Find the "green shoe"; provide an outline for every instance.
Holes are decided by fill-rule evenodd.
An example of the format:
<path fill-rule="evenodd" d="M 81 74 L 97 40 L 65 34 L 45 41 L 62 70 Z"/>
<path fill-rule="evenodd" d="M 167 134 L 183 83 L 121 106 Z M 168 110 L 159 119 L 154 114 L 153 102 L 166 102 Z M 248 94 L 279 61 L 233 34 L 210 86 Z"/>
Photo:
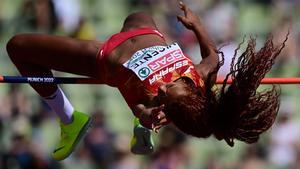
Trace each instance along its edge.
<path fill-rule="evenodd" d="M 68 157 L 72 152 L 77 144 L 83 137 L 89 127 L 90 127 L 92 120 L 89 116 L 83 113 L 76 111 L 74 111 L 73 116 L 73 122 L 69 124 L 66 125 L 62 123 L 60 123 L 61 131 L 61 139 L 59 143 L 55 149 L 52 154 L 52 157 L 56 160 L 62 160 Z"/>
<path fill-rule="evenodd" d="M 131 152 L 135 154 L 145 155 L 148 154 L 152 153 L 154 150 L 154 143 L 151 135 L 151 131 L 140 124 L 138 118 L 135 118 L 134 121 L 134 129 L 133 133 L 134 133 L 133 137 L 131 140 Z"/>

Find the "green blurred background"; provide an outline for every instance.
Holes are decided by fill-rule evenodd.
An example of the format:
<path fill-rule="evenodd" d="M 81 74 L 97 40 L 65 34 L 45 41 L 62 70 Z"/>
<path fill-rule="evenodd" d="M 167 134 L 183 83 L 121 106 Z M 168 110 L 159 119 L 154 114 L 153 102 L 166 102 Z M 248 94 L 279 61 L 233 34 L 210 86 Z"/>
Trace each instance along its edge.
<path fill-rule="evenodd" d="M 295 169 L 300 168 L 300 142 L 299 103 L 300 89 L 299 85 L 282 85 L 281 107 L 278 120 L 272 129 L 262 135 L 258 143 L 250 145 L 236 141 L 236 145 L 232 148 L 214 138 L 202 139 L 187 137 L 172 128 L 165 128 L 158 134 L 153 134 L 156 144 L 156 152 L 148 156 L 139 156 L 129 153 L 129 143 L 132 133 L 133 121 L 133 115 L 118 91 L 112 87 L 97 85 L 61 85 L 73 104 L 75 108 L 92 115 L 98 120 L 95 126 L 72 156 L 62 162 L 55 162 L 49 157 L 59 135 L 59 129 L 53 112 L 43 103 L 38 95 L 26 84 L 18 85 L 0 84 L 0 169 L 37 168 L 60 168 L 64 169 L 83 168 L 132 169 L 138 168 L 153 169 L 241 169 L 278 168 Z M 5 47 L 8 40 L 14 35 L 20 33 L 43 33 L 83 39 L 95 39 L 103 41 L 113 34 L 119 32 L 126 16 L 133 12 L 142 11 L 150 13 L 154 18 L 160 31 L 164 33 L 168 42 L 178 42 L 186 52 L 192 57 L 193 61 L 198 62 L 200 57 L 198 45 L 192 33 L 177 22 L 176 15 L 180 14 L 176 0 L 0 0 L 0 75 L 18 75 L 17 71 L 7 55 Z M 225 54 L 225 64 L 220 72 L 220 76 L 225 76 L 234 50 L 244 37 L 253 36 L 257 38 L 257 48 L 261 47 L 268 35 L 273 34 L 274 44 L 280 44 L 289 30 L 290 34 L 287 46 L 277 60 L 268 77 L 296 77 L 300 76 L 299 62 L 300 4 L 299 0 L 246 0 L 242 1 L 234 0 L 184 0 L 200 16 L 209 33 L 217 44 Z M 74 75 L 55 71 L 56 76 L 76 76 Z M 261 86 L 261 91 L 272 86 Z"/>

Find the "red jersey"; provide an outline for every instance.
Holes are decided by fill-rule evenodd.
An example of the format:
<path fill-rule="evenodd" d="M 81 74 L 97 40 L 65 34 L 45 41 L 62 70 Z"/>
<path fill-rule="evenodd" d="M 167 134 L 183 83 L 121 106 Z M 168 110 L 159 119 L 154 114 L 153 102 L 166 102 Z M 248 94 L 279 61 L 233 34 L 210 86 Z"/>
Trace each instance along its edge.
<path fill-rule="evenodd" d="M 118 87 L 123 96 L 130 107 L 135 105 L 146 97 L 153 96 L 157 95 L 158 87 L 163 84 L 171 82 L 179 78 L 184 76 L 188 77 L 193 80 L 196 85 L 203 87 L 204 83 L 196 71 L 194 65 L 190 59 L 184 55 L 178 44 L 176 43 L 167 46 L 155 46 L 142 49 L 134 53 L 132 57 L 126 62 L 123 65 L 126 70 L 130 70 L 134 75 L 127 77 L 129 79 L 123 83 L 118 85 Z"/>

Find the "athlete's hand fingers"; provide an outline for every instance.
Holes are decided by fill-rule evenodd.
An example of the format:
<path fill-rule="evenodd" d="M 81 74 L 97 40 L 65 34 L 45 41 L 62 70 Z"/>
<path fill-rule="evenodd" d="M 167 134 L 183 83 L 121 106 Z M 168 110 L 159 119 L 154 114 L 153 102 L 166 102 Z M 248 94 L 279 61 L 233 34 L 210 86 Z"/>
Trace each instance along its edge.
<path fill-rule="evenodd" d="M 154 132 L 158 133 L 158 130 L 165 125 L 159 123 L 152 126 L 154 127 L 152 128 Z"/>
<path fill-rule="evenodd" d="M 161 122 L 156 124 L 156 125 L 153 126 L 153 130 L 157 133 L 158 133 L 158 130 L 162 127 L 168 124 L 169 122 L 165 117 Z"/>
<path fill-rule="evenodd" d="M 153 122 L 154 124 L 158 123 L 165 118 L 166 118 L 165 113 L 162 111 L 157 112 L 156 114 L 154 114 L 153 118 Z"/>
<path fill-rule="evenodd" d="M 155 126 L 153 129 L 155 133 L 158 133 L 159 129 L 164 125 L 157 125 L 159 126 Z"/>
<path fill-rule="evenodd" d="M 154 108 L 151 113 L 155 120 L 156 118 L 157 120 L 158 115 L 163 113 L 164 114 L 163 110 L 165 106 L 163 105 L 165 104 L 163 104 L 159 106 Z"/>
<path fill-rule="evenodd" d="M 153 109 L 155 110 L 152 111 L 156 112 L 159 112 L 163 110 L 165 106 L 164 104 L 161 105 Z"/>
<path fill-rule="evenodd" d="M 152 125 L 153 124 L 152 128 L 153 128 L 158 125 L 165 123 L 167 121 L 164 115 L 161 114 L 157 116 L 155 120 L 154 118 Z"/>
<path fill-rule="evenodd" d="M 188 17 L 188 16 L 192 11 L 188 6 L 181 1 L 179 1 L 179 8 L 184 12 L 184 16 L 187 17 Z"/>
<path fill-rule="evenodd" d="M 158 128 L 159 129 L 163 126 L 168 124 L 169 122 L 165 116 L 166 115 L 161 115 L 163 116 L 160 116 L 158 120 L 153 123 L 152 124 L 152 129 L 156 132 L 158 132 Z"/>
<path fill-rule="evenodd" d="M 177 18 L 177 20 L 183 23 L 184 24 L 188 24 L 189 22 L 187 18 L 183 16 L 178 15 Z"/>
<path fill-rule="evenodd" d="M 179 1 L 179 5 L 180 9 L 184 12 L 184 15 L 177 15 L 177 20 L 181 22 L 186 28 L 191 29 L 193 26 L 193 14 L 192 10 L 188 7 L 181 1 Z"/>
<path fill-rule="evenodd" d="M 179 21 L 188 29 L 192 29 L 193 24 L 192 23 L 188 18 L 181 16 L 178 15 L 177 17 L 178 21 Z"/>
<path fill-rule="evenodd" d="M 179 1 L 179 7 L 184 13 L 185 18 L 187 16 L 187 12 L 186 5 L 181 1 Z"/>

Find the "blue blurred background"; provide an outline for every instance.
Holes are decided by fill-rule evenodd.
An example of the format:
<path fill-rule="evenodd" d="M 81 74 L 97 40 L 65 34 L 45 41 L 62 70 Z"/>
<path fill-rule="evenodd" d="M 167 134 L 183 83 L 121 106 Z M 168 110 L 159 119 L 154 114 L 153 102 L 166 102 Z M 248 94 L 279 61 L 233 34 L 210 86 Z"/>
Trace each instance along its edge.
<path fill-rule="evenodd" d="M 107 86 L 85 85 L 61 85 L 76 108 L 95 117 L 95 124 L 84 140 L 72 155 L 62 162 L 55 162 L 49 157 L 59 135 L 59 130 L 55 115 L 32 89 L 27 84 L 0 84 L 0 169 L 77 169 L 81 168 L 102 169 L 265 169 L 269 168 L 282 169 L 300 169 L 300 126 L 299 85 L 282 85 L 281 108 L 275 125 L 269 131 L 262 135 L 258 143 L 250 145 L 236 141 L 235 147 L 231 148 L 224 143 L 213 138 L 205 139 L 198 139 L 185 136 L 172 127 L 165 127 L 157 134 L 153 134 L 156 145 L 155 153 L 147 156 L 139 156 L 131 154 L 129 150 L 129 144 L 132 134 L 133 116 L 120 94 L 117 90 Z M 198 62 L 200 57 L 198 44 L 192 32 L 185 29 L 176 19 L 176 15 L 180 14 L 176 0 L 7 0 L 0 0 L 0 74 L 7 75 L 18 75 L 17 71 L 9 59 L 6 52 L 5 47 L 8 40 L 17 33 L 32 32 L 74 37 L 75 38 L 104 40 L 112 34 L 119 32 L 126 16 L 132 12 L 141 11 L 149 12 L 154 17 L 160 31 L 164 33 L 168 42 L 178 42 L 187 54 L 193 57 L 193 61 Z M 230 61 L 235 49 L 245 35 L 247 39 L 251 35 L 257 38 L 257 47 L 260 47 L 268 36 L 272 33 L 275 45 L 281 43 L 289 30 L 290 35 L 285 48 L 280 55 L 268 76 L 273 77 L 300 77 L 299 61 L 300 19 L 300 0 L 294 0 L 184 0 L 200 16 L 209 33 L 225 55 L 225 64 L 220 71 L 220 76 L 224 76 L 229 70 Z M 56 76 L 75 76 L 70 74 L 55 72 Z M 259 90 L 271 87 L 263 85 Z"/>

